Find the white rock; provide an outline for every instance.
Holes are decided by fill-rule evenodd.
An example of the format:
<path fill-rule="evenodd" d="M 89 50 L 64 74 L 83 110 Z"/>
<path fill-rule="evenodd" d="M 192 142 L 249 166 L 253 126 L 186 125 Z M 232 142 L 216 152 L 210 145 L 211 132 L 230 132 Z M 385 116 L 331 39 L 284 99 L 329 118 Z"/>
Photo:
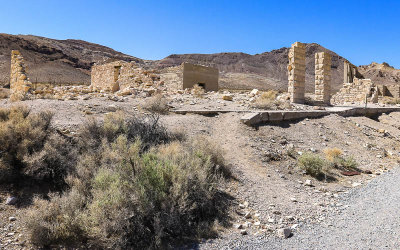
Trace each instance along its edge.
<path fill-rule="evenodd" d="M 16 221 L 16 217 L 9 217 L 9 221 L 12 222 L 12 221 Z"/>
<path fill-rule="evenodd" d="M 243 229 L 239 232 L 243 235 L 247 235 L 247 231 L 244 229 Z"/>
<path fill-rule="evenodd" d="M 13 197 L 8 197 L 6 201 L 6 205 L 15 205 L 17 203 L 18 199 L 17 198 L 12 196 Z"/>
<path fill-rule="evenodd" d="M 307 179 L 304 184 L 306 186 L 314 186 L 312 184 L 312 180 L 308 179 Z"/>
<path fill-rule="evenodd" d="M 252 97 L 256 96 L 259 92 L 259 90 L 257 89 L 253 89 L 250 93 L 249 95 Z"/>

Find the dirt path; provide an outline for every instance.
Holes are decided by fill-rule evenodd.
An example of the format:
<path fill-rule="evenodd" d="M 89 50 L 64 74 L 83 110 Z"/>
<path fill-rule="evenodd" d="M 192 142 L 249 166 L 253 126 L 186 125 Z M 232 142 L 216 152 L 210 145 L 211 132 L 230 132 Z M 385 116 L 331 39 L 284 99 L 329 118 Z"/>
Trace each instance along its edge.
<path fill-rule="evenodd" d="M 340 196 L 340 201 L 344 204 L 334 214 L 330 214 L 329 218 L 325 223 L 318 225 L 306 225 L 299 232 L 289 239 L 281 239 L 274 237 L 261 237 L 249 236 L 231 240 L 219 241 L 209 245 L 204 244 L 199 248 L 210 248 L 210 245 L 214 248 L 223 249 L 400 249 L 400 244 L 399 240 L 400 232 L 400 218 L 398 212 L 400 201 L 400 192 L 398 180 L 400 177 L 400 169 L 398 168 L 375 179 L 368 184 L 362 187 L 354 189 L 348 194 Z"/>

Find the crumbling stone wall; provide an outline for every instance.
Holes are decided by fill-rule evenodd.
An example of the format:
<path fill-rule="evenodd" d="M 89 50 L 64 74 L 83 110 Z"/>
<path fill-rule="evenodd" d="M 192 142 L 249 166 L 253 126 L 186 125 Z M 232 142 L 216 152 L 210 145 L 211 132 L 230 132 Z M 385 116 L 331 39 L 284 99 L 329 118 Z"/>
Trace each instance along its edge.
<path fill-rule="evenodd" d="M 215 68 L 198 65 L 187 63 L 182 63 L 183 81 L 183 89 L 190 88 L 197 84 L 204 88 L 207 91 L 218 91 L 219 87 L 218 85 L 219 75 L 219 71 Z"/>
<path fill-rule="evenodd" d="M 101 90 L 115 92 L 119 90 L 123 90 L 129 88 L 141 88 L 153 86 L 155 83 L 159 82 L 160 78 L 156 72 L 152 71 L 146 70 L 140 67 L 134 62 L 115 61 L 113 62 L 100 65 L 93 65 L 91 72 L 91 87 L 95 90 Z"/>
<path fill-rule="evenodd" d="M 322 102 L 326 104 L 330 104 L 331 76 L 331 56 L 329 53 L 321 52 L 315 54 L 315 100 L 319 102 Z"/>
<path fill-rule="evenodd" d="M 305 44 L 299 42 L 295 42 L 291 47 L 289 51 L 288 78 L 288 90 L 290 97 L 290 101 L 294 103 L 304 103 L 305 99 L 305 59 L 306 55 Z"/>
<path fill-rule="evenodd" d="M 23 100 L 27 99 L 31 89 L 32 85 L 27 76 L 25 67 L 24 60 L 21 54 L 18 50 L 11 50 L 11 60 L 10 83 L 10 93 L 11 91 L 10 100 L 15 101 Z"/>
<path fill-rule="evenodd" d="M 347 61 L 344 61 L 344 77 L 343 82 L 346 83 L 352 83 L 354 78 L 358 78 L 360 79 L 364 77 L 359 73 L 359 72 L 356 66 Z"/>
<path fill-rule="evenodd" d="M 340 89 L 338 93 L 333 96 L 331 101 L 335 104 L 364 104 L 366 100 L 367 102 L 374 103 L 378 102 L 378 87 L 369 79 L 361 79 L 354 77 L 353 82 L 345 83 L 343 84 L 343 88 Z"/>
<path fill-rule="evenodd" d="M 398 85 L 378 85 L 379 93 L 381 96 L 385 96 L 397 98 L 400 98 L 400 86 Z"/>

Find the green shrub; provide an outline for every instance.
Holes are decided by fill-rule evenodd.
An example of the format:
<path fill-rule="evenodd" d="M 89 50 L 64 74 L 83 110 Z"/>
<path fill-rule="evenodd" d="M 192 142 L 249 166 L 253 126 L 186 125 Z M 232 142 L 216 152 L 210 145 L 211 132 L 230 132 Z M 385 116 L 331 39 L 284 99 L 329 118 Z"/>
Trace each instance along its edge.
<path fill-rule="evenodd" d="M 141 120 L 134 118 L 127 120 L 107 117 L 103 125 L 92 122 L 87 124 L 79 136 L 81 154 L 74 173 L 67 178 L 70 189 L 61 196 L 52 196 L 50 201 L 36 200 L 34 207 L 29 210 L 26 223 L 33 243 L 39 246 L 56 246 L 123 249 L 164 248 L 175 241 L 206 234 L 211 231 L 216 220 L 222 220 L 227 210 L 221 195 L 220 186 L 223 176 L 230 172 L 226 166 L 221 152 L 208 140 L 203 138 L 192 141 L 178 141 L 154 120 Z"/>
<path fill-rule="evenodd" d="M 356 161 L 353 157 L 338 157 L 334 160 L 333 164 L 335 168 L 341 169 L 347 171 L 359 171 L 358 167 L 358 163 Z"/>
<path fill-rule="evenodd" d="M 319 178 L 325 177 L 326 179 L 326 175 L 328 170 L 328 165 L 325 160 L 318 155 L 317 154 L 309 153 L 305 153 L 299 157 L 298 160 L 298 164 L 300 168 L 306 171 L 306 173 L 314 177 Z"/>

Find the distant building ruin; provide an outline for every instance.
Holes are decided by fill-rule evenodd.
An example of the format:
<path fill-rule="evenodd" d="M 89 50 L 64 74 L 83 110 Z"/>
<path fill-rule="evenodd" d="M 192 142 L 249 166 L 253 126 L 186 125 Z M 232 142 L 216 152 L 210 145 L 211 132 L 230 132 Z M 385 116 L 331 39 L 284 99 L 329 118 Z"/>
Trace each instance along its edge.
<path fill-rule="evenodd" d="M 11 59 L 10 82 L 10 100 L 13 101 L 25 100 L 32 87 L 32 84 L 27 76 L 25 67 L 24 60 L 21 54 L 18 50 L 11 50 Z"/>
<path fill-rule="evenodd" d="M 219 88 L 218 83 L 219 76 L 219 72 L 217 68 L 208 67 L 189 63 L 183 63 L 182 66 L 183 79 L 182 80 L 183 89 L 195 87 L 193 86 L 198 85 L 203 88 L 207 91 L 218 91 Z"/>

